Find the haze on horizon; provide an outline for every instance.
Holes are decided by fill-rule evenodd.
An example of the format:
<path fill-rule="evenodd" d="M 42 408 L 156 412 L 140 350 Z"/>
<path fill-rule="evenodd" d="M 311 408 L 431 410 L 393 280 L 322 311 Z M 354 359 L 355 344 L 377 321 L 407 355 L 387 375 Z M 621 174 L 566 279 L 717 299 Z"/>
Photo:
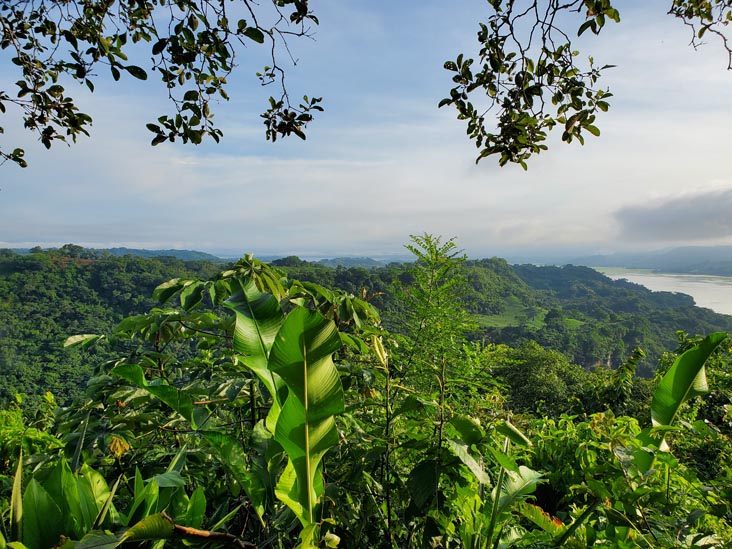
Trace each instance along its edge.
<path fill-rule="evenodd" d="M 126 79 L 120 85 L 99 81 L 96 92 L 79 102 L 96 119 L 91 137 L 70 148 L 59 145 L 47 152 L 8 120 L 2 142 L 25 146 L 30 167 L 24 170 L 8 165 L 0 167 L 0 247 L 58 246 L 71 242 L 88 247 L 185 248 L 225 255 L 298 255 L 302 257 L 366 256 L 401 256 L 410 234 L 432 233 L 454 238 L 470 256 L 586 255 L 628 249 L 657 249 L 683 245 L 732 244 L 732 176 L 729 169 L 730 92 L 732 81 L 723 49 L 713 41 L 696 51 L 689 47 L 688 29 L 665 13 L 664 2 L 620 2 L 621 25 L 610 24 L 599 38 L 585 37 L 576 43 L 584 56 L 593 55 L 597 64 L 617 64 L 602 81 L 614 94 L 609 112 L 597 119 L 603 135 L 587 139 L 585 146 L 560 144 L 556 135 L 546 153 L 530 160 L 528 173 L 517 166 L 498 167 L 493 157 L 474 165 L 475 149 L 453 111 L 436 107 L 451 85 L 444 61 L 475 50 L 475 33 L 488 8 L 484 0 L 466 0 L 450 7 L 435 0 L 420 3 L 419 9 L 382 0 L 356 5 L 330 0 L 319 2 L 316 40 L 292 43 L 299 65 L 289 68 L 289 88 L 295 94 L 323 95 L 325 111 L 309 128 L 307 141 L 265 142 L 259 115 L 271 90 L 260 88 L 253 74 L 264 61 L 255 48 L 243 57 L 229 89 L 232 100 L 216 111 L 224 132 L 222 144 L 195 147 L 165 144 L 151 149 L 145 124 L 163 110 L 164 90 L 154 98 L 147 87 Z M 0 57 L 0 89 L 13 77 L 5 58 Z"/>

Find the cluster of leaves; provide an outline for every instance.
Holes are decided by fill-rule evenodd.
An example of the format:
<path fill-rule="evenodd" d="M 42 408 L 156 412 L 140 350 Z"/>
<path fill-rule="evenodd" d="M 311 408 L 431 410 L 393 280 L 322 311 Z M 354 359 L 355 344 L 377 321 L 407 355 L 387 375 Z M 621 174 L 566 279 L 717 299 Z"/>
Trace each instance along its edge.
<path fill-rule="evenodd" d="M 488 0 L 492 10 L 485 23 L 481 23 L 477 38 L 480 49 L 476 60 L 461 54 L 453 61 L 447 61 L 443 67 L 451 73 L 454 86 L 438 106 L 455 106 L 458 119 L 467 121 L 467 134 L 480 151 L 475 161 L 497 154 L 501 166 L 513 161 L 527 170 L 527 159 L 547 149 L 546 141 L 549 131 L 558 126 L 562 128 L 562 141 L 569 143 L 575 140 L 583 144 L 586 134 L 601 135 L 596 123 L 597 114 L 608 110 L 611 93 L 597 86 L 602 73 L 614 65 L 596 66 L 590 55 L 587 64 L 579 62 L 580 52 L 573 47 L 571 34 L 583 35 L 588 30 L 598 35 L 609 21 L 620 22 L 620 14 L 612 0 L 572 0 L 563 2 L 554 0 Z M 714 34 L 721 40 L 729 58 L 728 68 L 732 69 L 732 52 L 726 30 L 732 19 L 732 4 L 727 0 L 673 0 L 668 13 L 683 20 L 692 30 L 692 45 L 697 46 L 706 33 Z M 580 20 L 576 27 L 566 21 Z"/>
<path fill-rule="evenodd" d="M 245 259 L 210 282 L 178 278 L 160 286 L 154 294 L 162 303 L 179 296 L 180 308 L 154 309 L 149 313 L 126 318 L 109 337 L 79 335 L 69 339 L 68 345 L 85 346 L 107 342 L 132 352 L 102 369 L 91 382 L 87 400 L 68 410 L 60 420 L 74 460 L 123 470 L 128 462 L 146 475 L 155 471 L 161 460 L 173 460 L 166 473 L 179 474 L 185 467 L 196 471 L 194 481 L 211 488 L 211 454 L 219 458 L 220 478 L 225 479 L 218 497 L 211 500 L 223 514 L 215 520 L 236 515 L 246 525 L 248 516 L 275 513 L 285 522 L 284 531 L 292 531 L 291 517 L 296 516 L 304 526 L 303 540 L 313 533 L 323 488 L 320 457 L 338 439 L 332 415 L 343 410 L 342 388 L 331 355 L 346 342 L 358 350 L 365 345 L 360 339 L 337 332 L 336 326 L 360 325 L 376 313 L 368 304 L 309 283 L 291 283 L 285 288 L 277 272 L 252 259 Z M 141 487 L 137 474 L 122 477 L 117 498 L 120 506 L 139 510 L 140 501 L 147 502 L 140 520 L 150 516 L 171 535 L 195 535 L 183 529 L 196 527 L 186 521 L 186 491 L 174 492 L 184 503 L 157 496 L 157 487 Z M 107 539 L 111 543 L 122 543 L 136 527 L 130 510 L 119 515 L 112 514 L 112 529 L 130 528 Z M 265 478 L 248 469 L 248 460 L 258 455 L 272 471 Z M 229 489 L 247 497 L 246 505 L 234 506 Z M 99 540 L 102 533 L 87 533 L 80 546 Z M 166 517 L 161 512 L 171 507 L 185 510 L 183 517 L 170 511 Z M 262 537 L 261 519 L 250 525 Z M 236 314 L 223 317 L 222 305 Z M 255 448 L 255 456 L 246 455 L 244 448 Z M 212 310 L 200 310 L 205 299 Z M 287 506 L 271 508 L 280 499 Z M 235 539 L 223 534 L 212 539 Z"/>
<path fill-rule="evenodd" d="M 278 81 L 282 87 L 279 97 L 270 97 L 270 106 L 262 115 L 268 140 L 293 134 L 305 139 L 304 130 L 320 107 L 321 98 L 304 97 L 302 102 L 291 101 L 284 83 L 285 73 L 275 54 L 280 49 L 292 58 L 287 41 L 292 37 L 310 36 L 309 24 L 319 24 L 307 0 L 273 0 L 262 5 L 246 0 L 230 5 L 224 0 L 173 0 L 56 2 L 48 0 L 11 0 L 0 3 L 0 49 L 12 52 L 11 61 L 21 70 L 15 95 L 0 89 L 0 114 L 5 114 L 8 106 L 18 108 L 25 127 L 36 133 L 47 148 L 55 141 L 75 141 L 79 135 L 87 135 L 92 121 L 88 114 L 81 112 L 65 86 L 66 79 L 84 84 L 93 92 L 97 67 L 105 65 L 116 82 L 125 73 L 139 80 L 147 80 L 148 70 L 129 61 L 147 45 L 154 70 L 166 88 L 174 111 L 146 125 L 153 134 L 152 145 L 177 139 L 199 145 L 206 136 L 218 142 L 222 133 L 213 120 L 212 104 L 220 98 L 228 100 L 227 79 L 236 65 L 237 46 L 267 45 L 271 59 L 257 75 L 263 85 Z M 608 111 L 611 93 L 598 87 L 599 76 L 612 65 L 595 66 L 591 56 L 587 65 L 578 62 L 579 52 L 573 48 L 569 20 L 580 19 L 576 32 L 599 34 L 607 22 L 621 20 L 612 0 L 489 0 L 491 13 L 478 32 L 479 51 L 476 60 L 461 54 L 443 66 L 453 74 L 453 88 L 439 106 L 454 105 L 459 119 L 467 121 L 467 133 L 480 151 L 476 161 L 497 154 L 500 166 L 512 161 L 527 169 L 526 160 L 545 149 L 548 132 L 556 126 L 562 126 L 562 141 L 583 143 L 585 136 L 601 134 L 595 123 L 598 112 Z M 728 55 L 728 68 L 732 69 L 732 53 L 727 30 L 732 17 L 730 0 L 672 0 L 668 13 L 682 20 L 692 31 L 692 46 L 697 47 L 705 35 L 717 36 Z M 24 149 L 0 150 L 0 160 L 27 166 Z"/>
<path fill-rule="evenodd" d="M 493 12 L 486 23 L 481 23 L 478 38 L 480 46 L 477 68 L 473 68 L 474 59 L 459 55 L 456 60 L 445 62 L 445 69 L 454 73 L 451 95 L 440 102 L 440 106 L 452 105 L 457 109 L 458 119 L 467 121 L 467 133 L 480 151 L 476 162 L 490 155 L 499 155 L 499 165 L 514 162 L 527 169 L 526 159 L 548 148 L 544 143 L 548 132 L 558 124 L 563 126 L 562 140 L 568 143 L 575 139 L 584 144 L 584 131 L 597 136 L 601 131 L 594 125 L 597 111 L 608 111 L 610 92 L 595 88 L 602 71 L 612 66 L 595 67 L 591 58 L 585 70 L 577 62 L 579 52 L 574 49 L 568 35 L 557 23 L 566 13 L 587 11 L 578 32 L 579 36 L 588 29 L 598 34 L 607 20 L 619 22 L 619 13 L 608 0 L 576 0 L 568 2 L 518 2 L 514 0 L 495 0 L 490 2 Z M 496 109 L 497 129 L 493 129 L 492 116 L 489 123 L 485 116 Z M 469 98 L 482 93 L 477 108 Z M 551 100 L 551 112 L 546 100 Z"/>
<path fill-rule="evenodd" d="M 691 43 L 695 48 L 699 46 L 703 37 L 707 34 L 712 35 L 721 41 L 728 57 L 728 69 L 732 71 L 732 45 L 730 41 L 728 28 L 732 21 L 732 3 L 728 0 L 673 0 L 668 13 L 682 20 L 690 29 L 692 34 Z"/>
<path fill-rule="evenodd" d="M 311 111 L 323 110 L 315 99 L 292 105 L 284 85 L 284 71 L 278 64 L 276 52 L 280 43 L 286 50 L 288 38 L 306 36 L 310 33 L 309 25 L 319 23 L 306 0 L 272 0 L 270 13 L 262 6 L 246 0 L 230 7 L 224 0 L 193 0 L 125 2 L 105 1 L 69 2 L 13 0 L 0 4 L 0 49 L 12 52 L 11 60 L 20 70 L 16 94 L 0 89 L 0 114 L 5 114 L 8 106 L 19 108 L 25 128 L 35 132 L 45 147 L 50 148 L 55 141 L 75 141 L 79 135 L 88 135 L 92 117 L 80 111 L 74 98 L 66 92 L 66 81 L 77 81 L 93 92 L 100 65 L 117 81 L 125 73 L 139 80 L 148 80 L 148 71 L 128 59 L 140 56 L 146 46 L 152 61 L 151 67 L 165 86 L 174 111 L 146 126 L 154 134 L 152 145 L 177 140 L 199 144 L 207 136 L 218 142 L 222 133 L 213 120 L 212 106 L 218 98 L 228 100 L 227 78 L 237 63 L 237 47 L 268 43 L 270 55 L 269 65 L 258 75 L 263 84 L 279 81 L 282 89 L 280 99 L 270 98 L 271 107 L 264 115 L 268 139 L 295 133 L 302 137 L 303 129 L 312 118 Z M 0 159 L 26 167 L 23 148 L 0 150 Z"/>

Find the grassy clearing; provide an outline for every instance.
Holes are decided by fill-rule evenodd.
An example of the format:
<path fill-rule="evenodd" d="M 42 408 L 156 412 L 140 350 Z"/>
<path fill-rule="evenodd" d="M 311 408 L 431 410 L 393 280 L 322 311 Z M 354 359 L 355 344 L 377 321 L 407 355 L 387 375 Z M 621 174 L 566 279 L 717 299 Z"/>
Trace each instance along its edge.
<path fill-rule="evenodd" d="M 525 327 L 536 330 L 541 329 L 544 325 L 544 317 L 549 310 L 535 307 L 526 307 L 517 297 L 513 296 L 505 302 L 502 313 L 494 315 L 474 315 L 481 328 L 490 328 Z"/>
<path fill-rule="evenodd" d="M 572 318 L 565 318 L 564 321 L 566 327 L 570 329 L 576 329 L 586 323 L 584 321 Z"/>

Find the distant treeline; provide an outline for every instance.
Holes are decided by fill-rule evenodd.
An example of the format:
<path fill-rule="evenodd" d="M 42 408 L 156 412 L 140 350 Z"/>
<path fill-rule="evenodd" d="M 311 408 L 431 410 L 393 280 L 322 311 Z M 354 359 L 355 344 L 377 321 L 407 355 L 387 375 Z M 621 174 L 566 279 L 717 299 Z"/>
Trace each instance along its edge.
<path fill-rule="evenodd" d="M 225 260 L 217 256 L 204 252 L 189 250 L 173 249 L 155 250 L 121 247 L 105 248 L 101 249 L 91 248 L 86 248 L 73 244 L 68 244 L 58 248 L 43 248 L 39 246 L 28 249 L 12 249 L 11 251 L 19 254 L 38 253 L 38 252 L 63 250 L 63 254 L 80 256 L 97 259 L 109 256 L 116 256 L 120 257 L 129 255 L 132 256 L 148 258 L 163 257 L 170 257 L 186 261 L 208 261 L 216 263 L 223 263 Z"/>

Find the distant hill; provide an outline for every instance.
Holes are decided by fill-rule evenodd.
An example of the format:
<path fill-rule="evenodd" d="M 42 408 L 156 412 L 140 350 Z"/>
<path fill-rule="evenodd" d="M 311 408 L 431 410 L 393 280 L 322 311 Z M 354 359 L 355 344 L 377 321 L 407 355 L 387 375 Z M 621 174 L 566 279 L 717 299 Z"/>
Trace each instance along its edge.
<path fill-rule="evenodd" d="M 386 266 L 389 262 L 376 260 L 368 257 L 336 257 L 338 258 L 322 259 L 318 261 L 319 264 L 334 268 L 339 267 L 352 268 L 352 267 L 375 268 Z"/>
<path fill-rule="evenodd" d="M 115 256 L 123 256 L 128 255 L 147 258 L 162 257 L 174 257 L 183 261 L 208 261 L 216 263 L 220 263 L 224 262 L 223 258 L 204 252 L 189 250 L 170 249 L 160 250 L 137 249 L 122 247 L 114 247 L 116 248 L 103 249 L 97 251 L 107 252 Z"/>
<path fill-rule="evenodd" d="M 154 250 L 122 247 L 106 248 L 85 248 L 72 244 L 67 244 L 60 249 L 77 249 L 86 256 L 101 256 L 108 254 L 117 257 L 130 256 L 146 258 L 171 257 L 184 261 L 208 261 L 214 263 L 224 263 L 229 260 L 204 252 L 189 250 L 174 249 Z M 24 255 L 34 252 L 58 250 L 55 248 L 45 248 L 37 247 L 32 249 L 22 248 L 13 248 L 10 250 L 17 254 Z"/>
<path fill-rule="evenodd" d="M 570 263 L 594 267 L 618 267 L 644 269 L 649 269 L 660 272 L 688 274 L 699 274 L 725 276 L 732 276 L 732 246 L 715 246 L 711 247 L 693 246 L 686 246 L 648 252 L 626 253 L 618 253 L 607 255 L 600 255 L 576 258 Z"/>
<path fill-rule="evenodd" d="M 84 333 L 107 333 L 126 316 L 143 313 L 158 303 L 151 298 L 152 290 L 160 283 L 175 277 L 207 278 L 215 275 L 222 267 L 209 261 L 183 260 L 168 256 L 144 258 L 130 253 L 118 256 L 69 245 L 57 250 L 18 254 L 8 250 L 0 250 L 0 390 L 0 408 L 14 401 L 15 393 L 26 393 L 30 403 L 37 402 L 44 391 L 51 391 L 61 403 L 66 403 L 84 386 L 94 367 L 110 357 L 102 348 L 95 349 L 91 355 L 85 355 L 76 349 L 64 349 L 63 342 L 70 335 Z"/>
<path fill-rule="evenodd" d="M 303 259 L 297 256 L 291 255 L 292 256 L 274 258 L 258 257 L 263 261 L 271 263 L 273 265 L 281 267 L 294 267 L 312 265 L 318 265 L 334 269 L 340 267 L 349 269 L 352 268 L 360 268 L 373 269 L 385 267 L 394 261 L 379 260 L 368 257 L 345 257 L 327 258 L 314 261 Z"/>

